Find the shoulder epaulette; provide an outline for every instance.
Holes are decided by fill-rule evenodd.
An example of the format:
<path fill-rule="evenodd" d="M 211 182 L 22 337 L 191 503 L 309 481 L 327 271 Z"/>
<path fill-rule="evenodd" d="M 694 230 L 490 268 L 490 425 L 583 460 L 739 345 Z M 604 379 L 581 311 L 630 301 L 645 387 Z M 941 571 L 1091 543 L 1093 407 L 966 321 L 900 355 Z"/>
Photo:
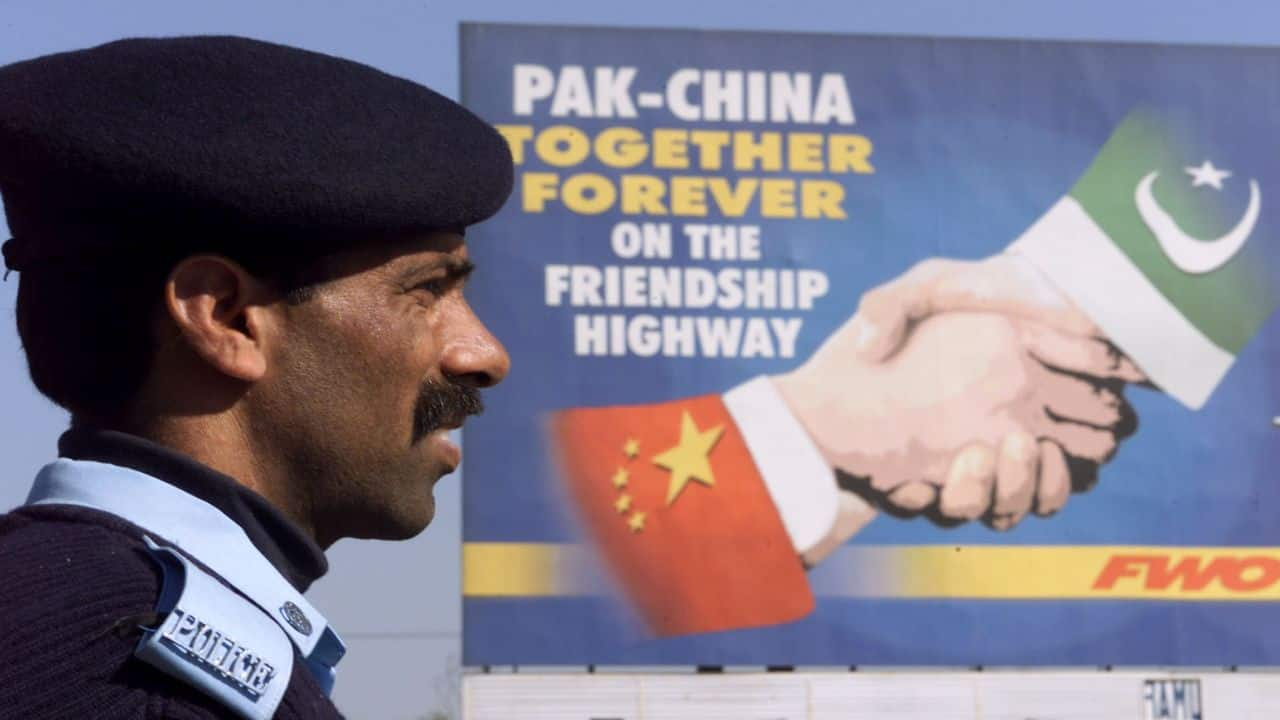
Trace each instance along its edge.
<path fill-rule="evenodd" d="M 162 619 L 157 627 L 145 632 L 133 654 L 141 660 L 218 701 L 241 717 L 250 720 L 266 720 L 274 715 L 289 683 L 294 660 L 293 645 L 283 630 L 254 603 L 237 594 L 176 551 L 156 544 L 147 536 L 146 545 L 163 572 L 162 591 L 156 607 Z"/>

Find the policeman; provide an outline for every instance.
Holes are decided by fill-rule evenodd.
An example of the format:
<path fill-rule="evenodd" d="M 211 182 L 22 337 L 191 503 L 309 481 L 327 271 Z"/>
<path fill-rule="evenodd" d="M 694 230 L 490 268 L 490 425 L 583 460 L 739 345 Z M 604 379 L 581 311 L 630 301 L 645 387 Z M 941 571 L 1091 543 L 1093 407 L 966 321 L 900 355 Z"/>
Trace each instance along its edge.
<path fill-rule="evenodd" d="M 463 229 L 496 213 L 511 189 L 510 151 L 495 130 L 458 105 L 419 85 L 334 57 L 238 37 L 131 39 L 0 68 L 0 189 L 13 238 L 3 245 L 4 263 L 18 278 L 17 322 L 35 387 L 72 415 L 57 458 L 39 472 L 26 505 L 0 517 L 0 716 L 7 718 L 337 718 L 328 696 L 343 646 L 336 632 L 301 593 L 327 570 L 323 550 L 342 537 L 401 539 L 419 533 L 433 517 L 432 485 L 460 461 L 446 434 L 482 408 L 478 391 L 503 379 L 509 358 L 468 307 L 461 290 L 470 271 Z"/>

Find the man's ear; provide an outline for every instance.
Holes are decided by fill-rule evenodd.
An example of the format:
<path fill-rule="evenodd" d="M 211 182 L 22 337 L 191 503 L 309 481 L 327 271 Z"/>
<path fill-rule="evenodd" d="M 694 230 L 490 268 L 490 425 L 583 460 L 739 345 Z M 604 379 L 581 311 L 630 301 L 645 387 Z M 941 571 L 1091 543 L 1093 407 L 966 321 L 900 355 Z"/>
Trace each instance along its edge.
<path fill-rule="evenodd" d="M 229 377 L 248 382 L 258 381 L 266 372 L 267 356 L 264 346 L 268 309 L 263 305 L 269 301 L 264 284 L 232 260 L 216 255 L 197 255 L 183 259 L 170 272 L 165 285 L 165 310 L 189 347 L 210 366 Z"/>

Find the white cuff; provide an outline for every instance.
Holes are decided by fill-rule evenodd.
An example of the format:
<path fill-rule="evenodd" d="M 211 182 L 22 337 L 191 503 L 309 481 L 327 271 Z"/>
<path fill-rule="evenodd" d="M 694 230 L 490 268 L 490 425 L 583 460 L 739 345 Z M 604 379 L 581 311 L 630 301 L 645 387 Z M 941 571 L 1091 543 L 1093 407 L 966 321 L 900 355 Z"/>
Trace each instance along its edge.
<path fill-rule="evenodd" d="M 1190 408 L 1199 410 L 1235 360 L 1231 354 L 1214 344 L 1177 310 L 1150 282 L 1072 197 L 1064 197 L 1007 249 L 1027 259 L 1082 310 L 1160 388 Z"/>
<path fill-rule="evenodd" d="M 793 415 L 768 377 L 760 376 L 730 390 L 723 395 L 725 405 L 743 436 L 755 464 L 772 498 L 795 549 L 806 561 L 815 562 L 811 551 L 819 550 L 823 556 L 832 549 L 831 537 L 843 523 L 838 523 L 838 511 L 841 506 L 833 469 L 827 464 L 801 424 Z"/>

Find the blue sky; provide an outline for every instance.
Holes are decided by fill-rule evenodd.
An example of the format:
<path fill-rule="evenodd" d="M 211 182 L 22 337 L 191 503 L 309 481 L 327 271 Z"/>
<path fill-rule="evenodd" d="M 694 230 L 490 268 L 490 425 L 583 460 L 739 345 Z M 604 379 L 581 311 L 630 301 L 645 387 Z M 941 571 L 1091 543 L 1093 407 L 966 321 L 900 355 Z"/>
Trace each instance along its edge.
<path fill-rule="evenodd" d="M 580 0 L 551 2 L 400 0 L 222 0 L 213 3 L 176 0 L 118 0 L 105 4 L 77 0 L 0 0 L 0 64 L 130 36 L 190 34 L 238 34 L 300 46 L 351 58 L 422 83 L 456 98 L 458 86 L 457 47 L 458 22 L 473 21 L 987 37 L 1014 37 L 1192 43 L 1274 45 L 1280 42 L 1280 5 L 1266 0 L 880 0 L 840 1 L 654 0 L 632 3 Z M 408 718 L 423 715 L 441 687 L 437 681 L 448 655 L 457 653 L 459 622 L 458 582 L 460 478 L 456 476 L 440 484 L 438 520 L 427 533 L 408 543 L 341 542 L 329 553 L 333 571 L 311 595 L 349 640 L 353 650 L 339 678 L 338 700 L 352 717 Z M 65 415 L 34 393 L 12 322 L 17 281 L 0 283 L 0 439 L 0 507 L 20 504 L 35 470 L 54 455 L 56 437 L 66 425 Z M 0 221 L 0 240 L 8 236 Z"/>

